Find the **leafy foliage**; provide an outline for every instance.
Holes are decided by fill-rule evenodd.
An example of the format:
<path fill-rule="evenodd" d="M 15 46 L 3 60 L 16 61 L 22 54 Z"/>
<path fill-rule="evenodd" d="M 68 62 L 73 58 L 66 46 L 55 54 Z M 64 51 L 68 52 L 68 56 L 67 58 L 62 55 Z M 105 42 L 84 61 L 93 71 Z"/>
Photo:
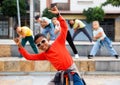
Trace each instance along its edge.
<path fill-rule="evenodd" d="M 107 6 L 105 5 L 111 4 L 113 6 L 119 7 L 120 5 L 120 0 L 108 0 L 101 5 L 103 6 Z"/>
<path fill-rule="evenodd" d="M 91 7 L 86 10 L 84 8 L 83 13 L 83 15 L 86 16 L 86 21 L 89 23 L 95 20 L 102 21 L 104 19 L 104 15 L 105 15 L 104 11 L 101 7 L 97 7 L 91 8 Z"/>
<path fill-rule="evenodd" d="M 1 10 L 3 14 L 3 15 L 11 17 L 17 16 L 17 4 L 16 0 L 3 0 L 2 5 L 2 9 Z M 25 0 L 19 0 L 20 12 L 21 15 L 25 15 L 26 11 L 26 7 Z"/>
<path fill-rule="evenodd" d="M 45 8 L 43 12 L 42 17 L 46 17 L 50 19 L 51 19 L 57 15 L 50 13 L 52 12 L 47 11 L 50 9 L 46 8 Z"/>

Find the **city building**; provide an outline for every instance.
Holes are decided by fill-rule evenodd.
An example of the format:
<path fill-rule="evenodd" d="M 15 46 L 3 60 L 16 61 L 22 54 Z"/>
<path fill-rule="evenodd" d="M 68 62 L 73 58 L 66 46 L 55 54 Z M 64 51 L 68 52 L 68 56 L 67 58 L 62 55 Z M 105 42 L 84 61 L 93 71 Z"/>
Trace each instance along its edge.
<path fill-rule="evenodd" d="M 77 19 L 75 18 L 83 20 L 86 24 L 87 25 L 87 29 L 91 35 L 92 37 L 92 31 L 91 24 L 86 23 L 85 20 L 86 19 L 84 15 L 83 17 L 83 13 L 82 13 L 84 9 L 88 9 L 90 7 L 100 6 L 101 4 L 102 3 L 106 1 L 107 0 L 27 0 L 29 5 L 28 8 L 27 13 L 29 14 L 25 17 L 21 17 L 21 23 L 26 23 L 26 22 L 30 24 L 30 26 L 34 31 L 35 33 L 35 29 L 32 28 L 36 28 L 36 24 L 33 19 L 35 15 L 40 14 L 41 16 L 43 11 L 46 7 L 50 7 L 50 4 L 53 3 L 57 3 L 58 8 L 59 8 L 62 15 L 66 20 L 73 19 Z M 119 38 L 120 34 L 120 8 L 118 7 L 114 7 L 110 5 L 108 5 L 104 7 L 103 8 L 105 12 L 105 14 L 104 21 L 100 22 L 101 26 L 105 29 L 104 30 L 109 38 L 113 41 L 117 42 L 120 41 L 120 36 Z M 12 28 L 10 28 L 10 20 L 2 17 L 0 17 L 0 38 L 14 38 L 12 37 L 15 35 L 11 34 L 15 32 L 12 32 Z M 80 39 L 81 40 L 87 40 L 87 38 L 85 36 Z M 76 40 L 79 40 L 78 36 L 77 38 L 76 36 Z M 72 29 L 71 32 L 72 33 L 73 33 Z M 82 35 L 82 34 L 83 33 L 79 34 Z M 4 27 L 4 31 L 3 29 Z"/>

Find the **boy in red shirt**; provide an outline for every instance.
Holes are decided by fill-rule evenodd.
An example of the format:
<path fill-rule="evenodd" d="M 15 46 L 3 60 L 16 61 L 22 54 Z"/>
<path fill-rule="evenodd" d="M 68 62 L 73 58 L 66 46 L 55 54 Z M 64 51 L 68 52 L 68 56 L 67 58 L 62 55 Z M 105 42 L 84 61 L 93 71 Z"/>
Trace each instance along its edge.
<path fill-rule="evenodd" d="M 70 81 L 69 83 L 71 83 L 71 81 L 72 80 L 73 85 L 84 85 L 83 81 L 82 80 L 79 76 L 77 72 L 77 70 L 72 58 L 68 50 L 67 49 L 65 44 L 66 38 L 67 33 L 68 29 L 65 19 L 61 16 L 56 6 L 52 7 L 54 8 L 51 8 L 50 12 L 57 15 L 57 18 L 60 23 L 61 29 L 60 34 L 55 40 L 52 44 L 50 44 L 46 37 L 42 34 L 37 34 L 35 37 L 34 41 L 38 47 L 40 49 L 44 51 L 44 52 L 37 54 L 31 54 L 26 51 L 22 46 L 20 43 L 20 42 L 19 38 L 15 38 L 14 40 L 18 46 L 19 50 L 19 51 L 26 59 L 31 60 L 46 60 L 50 61 L 51 64 L 59 71 L 58 74 L 62 73 L 63 72 L 69 73 L 73 76 L 71 77 L 73 78 L 69 77 L 69 81 Z M 69 82 L 67 82 L 63 80 L 63 82 L 61 81 L 59 82 L 58 81 L 56 82 L 56 79 L 60 80 L 63 78 L 60 79 L 55 77 L 48 85 L 55 85 L 59 83 L 59 84 L 60 85 L 64 85 Z M 63 76 L 64 78 L 66 77 L 64 76 Z M 61 82 L 63 83 L 61 84 L 60 82 Z"/>

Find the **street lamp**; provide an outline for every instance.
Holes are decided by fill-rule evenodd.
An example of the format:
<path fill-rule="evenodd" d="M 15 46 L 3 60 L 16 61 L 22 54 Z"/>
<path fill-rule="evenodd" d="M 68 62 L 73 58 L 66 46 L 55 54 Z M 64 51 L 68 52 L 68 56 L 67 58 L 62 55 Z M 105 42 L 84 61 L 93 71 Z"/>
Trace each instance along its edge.
<path fill-rule="evenodd" d="M 19 0 L 17 0 L 17 13 L 18 21 L 18 25 L 21 26 L 20 15 L 19 3 Z"/>

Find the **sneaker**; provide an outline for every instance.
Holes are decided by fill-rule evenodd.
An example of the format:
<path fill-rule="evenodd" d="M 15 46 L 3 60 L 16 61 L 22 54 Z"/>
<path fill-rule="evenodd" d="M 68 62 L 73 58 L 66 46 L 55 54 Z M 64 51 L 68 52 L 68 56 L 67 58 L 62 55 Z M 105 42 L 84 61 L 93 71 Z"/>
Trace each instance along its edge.
<path fill-rule="evenodd" d="M 90 43 L 95 44 L 95 42 L 93 41 Z"/>
<path fill-rule="evenodd" d="M 75 54 L 75 58 L 79 58 L 79 55 L 77 54 Z"/>
<path fill-rule="evenodd" d="M 93 57 L 93 55 L 88 55 L 88 57 L 87 55 L 88 59 L 92 59 Z"/>
<path fill-rule="evenodd" d="M 117 60 L 119 57 L 119 55 L 114 55 Z"/>

